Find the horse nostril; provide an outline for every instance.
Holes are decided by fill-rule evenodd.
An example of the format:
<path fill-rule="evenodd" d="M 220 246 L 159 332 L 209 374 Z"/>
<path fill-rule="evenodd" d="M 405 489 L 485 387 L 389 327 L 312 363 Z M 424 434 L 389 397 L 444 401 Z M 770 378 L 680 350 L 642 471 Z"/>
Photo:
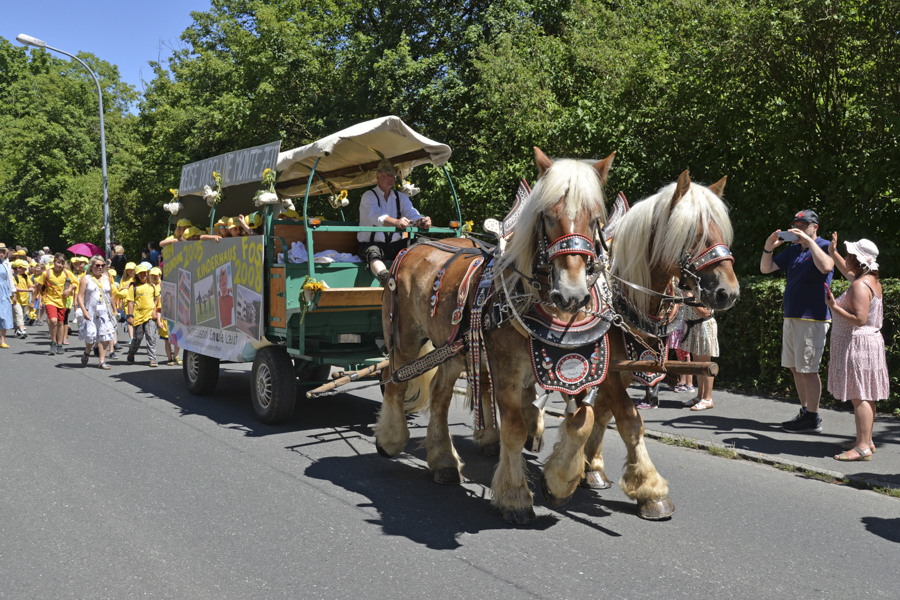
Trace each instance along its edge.
<path fill-rule="evenodd" d="M 718 289 L 715 296 L 717 303 L 721 304 L 725 304 L 729 299 L 729 295 L 724 289 Z"/>
<path fill-rule="evenodd" d="M 554 290 L 549 294 L 550 298 L 551 302 L 552 302 L 558 306 L 562 307 L 565 302 L 562 293 Z"/>

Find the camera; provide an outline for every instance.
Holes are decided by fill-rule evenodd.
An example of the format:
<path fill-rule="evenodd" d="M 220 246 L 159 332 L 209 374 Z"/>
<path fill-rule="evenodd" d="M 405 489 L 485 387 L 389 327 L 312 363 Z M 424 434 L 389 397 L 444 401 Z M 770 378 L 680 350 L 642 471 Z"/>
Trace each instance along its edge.
<path fill-rule="evenodd" d="M 799 241 L 799 237 L 795 234 L 791 232 L 787 231 L 782 231 L 778 233 L 778 239 L 782 241 L 791 242 Z"/>

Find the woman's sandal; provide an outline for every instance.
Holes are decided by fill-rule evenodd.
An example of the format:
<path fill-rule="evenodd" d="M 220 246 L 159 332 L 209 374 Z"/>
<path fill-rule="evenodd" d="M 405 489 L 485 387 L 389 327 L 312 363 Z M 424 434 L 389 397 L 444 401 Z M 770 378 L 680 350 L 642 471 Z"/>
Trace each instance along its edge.
<path fill-rule="evenodd" d="M 89 353 L 84 353 L 80 360 L 82 365 L 87 365 L 89 361 L 90 357 Z"/>
<path fill-rule="evenodd" d="M 105 370 L 109 370 L 112 368 L 105 362 L 103 362 L 98 365 L 98 368 Z"/>
<path fill-rule="evenodd" d="M 694 397 L 689 400 L 686 400 L 682 402 L 683 407 L 691 408 L 702 401 L 700 399 L 699 397 Z"/>
<path fill-rule="evenodd" d="M 839 461 L 871 461 L 872 457 L 872 451 L 869 449 L 862 449 L 855 447 L 847 451 L 833 457 Z M 852 452 L 854 450 L 857 454 L 856 458 L 849 456 L 848 452 Z"/>
<path fill-rule="evenodd" d="M 848 442 L 841 445 L 842 450 L 847 451 L 855 448 L 855 442 Z M 877 451 L 873 441 L 869 447 L 869 448 L 873 454 Z"/>
<path fill-rule="evenodd" d="M 711 399 L 707 400 L 704 399 L 699 401 L 698 403 L 691 407 L 691 411 L 701 411 L 713 408 L 714 404 Z"/>

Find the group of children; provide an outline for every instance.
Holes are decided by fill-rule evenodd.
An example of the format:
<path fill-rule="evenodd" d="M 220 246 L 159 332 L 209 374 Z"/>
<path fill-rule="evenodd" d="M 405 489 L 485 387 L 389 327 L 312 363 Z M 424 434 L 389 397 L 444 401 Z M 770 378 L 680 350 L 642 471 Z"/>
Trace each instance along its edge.
<path fill-rule="evenodd" d="M 100 368 L 109 369 L 104 358 L 115 359 L 118 340 L 115 321 L 123 322 L 130 337 L 126 360 L 132 364 L 143 340 L 146 346 L 151 367 L 156 367 L 156 336 L 163 338 L 169 366 L 181 364 L 178 346 L 170 344 L 166 321 L 161 317 L 160 296 L 162 270 L 147 263 L 127 263 L 121 277 L 100 257 L 89 258 L 77 256 L 67 260 L 64 254 L 58 252 L 48 266 L 27 258 L 23 250 L 12 254 L 10 265 L 14 270 L 15 287 L 12 296 L 16 338 L 24 339 L 28 336 L 26 326 L 41 325 L 46 318 L 50 334 L 50 355 L 62 354 L 68 342 L 70 326 L 78 330 L 86 345 L 82 363 L 87 364 L 92 350 L 101 357 Z M 104 302 L 93 304 L 90 311 L 86 309 L 85 299 L 91 297 L 90 290 L 103 290 Z M 99 316 L 90 312 L 106 314 L 113 326 L 98 328 L 95 323 Z"/>
<path fill-rule="evenodd" d="M 208 233 L 195 225 L 188 219 L 181 219 L 177 221 L 176 228 L 173 234 L 160 242 L 161 247 L 178 241 L 193 240 L 211 240 L 218 241 L 223 238 L 258 235 L 262 234 L 263 218 L 260 213 L 255 212 L 247 216 L 241 215 L 232 218 L 226 217 L 221 217 L 214 223 L 212 231 Z M 277 219 L 299 221 L 300 217 L 296 211 L 291 210 L 281 213 Z"/>

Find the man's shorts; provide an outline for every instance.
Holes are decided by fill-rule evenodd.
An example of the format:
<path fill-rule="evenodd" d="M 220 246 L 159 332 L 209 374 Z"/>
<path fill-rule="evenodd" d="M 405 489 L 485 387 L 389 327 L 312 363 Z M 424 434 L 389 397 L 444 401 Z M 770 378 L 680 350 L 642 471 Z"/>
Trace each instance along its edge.
<path fill-rule="evenodd" d="M 401 251 L 407 247 L 409 240 L 401 238 L 401 239 L 388 243 L 381 242 L 361 243 L 359 249 L 358 254 L 363 261 L 368 264 L 375 260 L 393 260 Z"/>
<path fill-rule="evenodd" d="M 59 322 L 64 322 L 66 315 L 66 309 L 57 307 L 51 304 L 46 304 L 46 309 L 48 320 L 52 320 L 55 319 Z"/>
<path fill-rule="evenodd" d="M 783 327 L 783 342 L 781 362 L 782 367 L 792 368 L 801 373 L 818 373 L 825 345 L 830 323 L 822 321 L 812 321 L 797 319 L 785 319 Z"/>

